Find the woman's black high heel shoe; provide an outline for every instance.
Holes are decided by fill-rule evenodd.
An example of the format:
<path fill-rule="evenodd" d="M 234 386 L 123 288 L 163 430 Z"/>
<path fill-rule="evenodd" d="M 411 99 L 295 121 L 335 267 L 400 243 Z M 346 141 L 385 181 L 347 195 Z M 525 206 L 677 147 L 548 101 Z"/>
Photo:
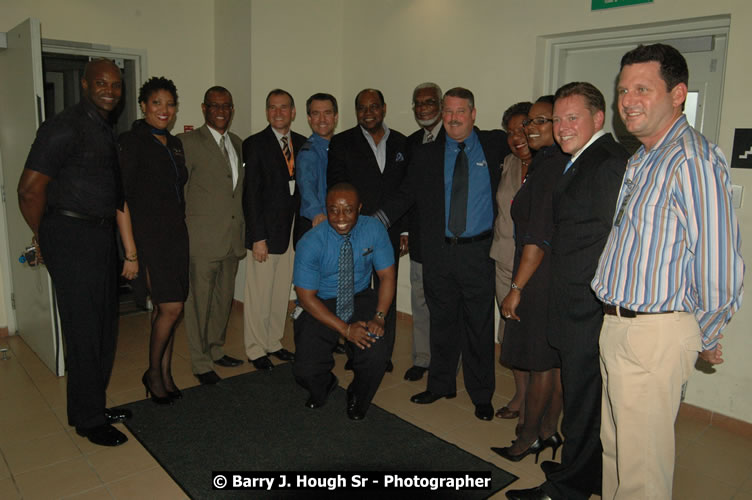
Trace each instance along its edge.
<path fill-rule="evenodd" d="M 145 388 L 146 394 L 147 399 L 151 392 L 151 399 L 155 404 L 165 405 L 172 404 L 172 400 L 170 396 L 162 397 L 156 396 L 151 389 L 148 382 L 148 373 L 144 373 L 142 377 L 142 382 Z"/>
<path fill-rule="evenodd" d="M 557 432 L 545 439 L 541 440 L 541 452 L 547 448 L 552 448 L 552 460 L 554 460 L 558 449 L 563 443 L 563 439 L 561 435 Z"/>
<path fill-rule="evenodd" d="M 176 391 L 167 391 L 168 397 L 172 400 L 182 399 L 183 397 L 182 391 L 178 389 L 174 390 Z"/>
<path fill-rule="evenodd" d="M 514 455 L 510 453 L 510 447 L 492 447 L 491 450 L 498 454 L 504 458 L 513 462 L 518 462 L 527 456 L 534 453 L 536 458 L 535 463 L 538 464 L 538 457 L 540 453 L 544 448 L 540 439 L 536 439 L 527 449 L 520 454 Z"/>

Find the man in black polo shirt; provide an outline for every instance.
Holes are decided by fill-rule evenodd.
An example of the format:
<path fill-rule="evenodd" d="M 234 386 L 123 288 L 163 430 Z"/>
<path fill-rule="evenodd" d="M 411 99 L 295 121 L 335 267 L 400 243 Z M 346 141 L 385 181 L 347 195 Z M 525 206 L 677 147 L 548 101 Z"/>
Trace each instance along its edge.
<path fill-rule="evenodd" d="M 129 418 L 130 411 L 105 408 L 106 390 L 114 359 L 117 319 L 116 286 L 116 244 L 113 226 L 117 209 L 124 210 L 116 143 L 108 117 L 121 98 L 122 84 L 120 70 L 109 60 L 99 59 L 88 63 L 81 81 L 83 97 L 79 103 L 45 122 L 38 130 L 18 186 L 19 204 L 23 216 L 34 233 L 33 242 L 44 261 L 54 283 L 66 349 L 68 422 L 78 433 L 98 445 L 117 446 L 127 441 L 127 437 L 111 425 Z M 136 271 L 134 246 L 132 240 L 125 242 L 127 260 L 124 274 L 131 278 Z"/>

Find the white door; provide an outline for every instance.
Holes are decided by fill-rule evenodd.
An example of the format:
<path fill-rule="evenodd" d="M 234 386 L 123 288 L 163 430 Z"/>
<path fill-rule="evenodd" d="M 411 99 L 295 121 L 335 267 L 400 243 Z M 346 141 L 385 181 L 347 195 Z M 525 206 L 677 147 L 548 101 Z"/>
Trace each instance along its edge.
<path fill-rule="evenodd" d="M 32 234 L 20 213 L 16 188 L 28 153 L 38 127 L 44 119 L 42 62 L 40 27 L 39 20 L 29 19 L 7 33 L 7 49 L 0 50 L 0 74 L 4 76 L 0 89 L 0 151 L 2 157 L 2 170 L 6 239 L 8 249 L 6 267 L 10 274 L 12 311 L 9 323 L 46 365 L 59 376 L 64 375 L 64 363 L 61 334 L 50 277 L 44 266 L 31 267 L 18 261 L 18 257 L 30 243 Z"/>

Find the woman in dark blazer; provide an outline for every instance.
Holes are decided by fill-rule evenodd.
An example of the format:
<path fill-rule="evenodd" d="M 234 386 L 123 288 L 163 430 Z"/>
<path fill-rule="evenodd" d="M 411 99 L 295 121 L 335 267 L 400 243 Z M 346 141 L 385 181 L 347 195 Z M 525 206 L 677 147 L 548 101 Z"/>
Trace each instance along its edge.
<path fill-rule="evenodd" d="M 173 82 L 163 77 L 152 77 L 141 87 L 138 98 L 144 118 L 135 122 L 131 130 L 119 136 L 120 160 L 125 196 L 130 212 L 133 233 L 141 269 L 139 279 L 145 279 L 153 305 L 149 351 L 149 367 L 142 377 L 147 397 L 151 394 L 153 401 L 160 404 L 169 404 L 183 395 L 175 385 L 171 372 L 171 361 L 175 327 L 181 316 L 188 293 L 188 235 L 185 223 L 185 206 L 183 188 L 187 180 L 187 171 L 181 142 L 167 131 L 174 120 L 177 110 L 177 92 Z"/>

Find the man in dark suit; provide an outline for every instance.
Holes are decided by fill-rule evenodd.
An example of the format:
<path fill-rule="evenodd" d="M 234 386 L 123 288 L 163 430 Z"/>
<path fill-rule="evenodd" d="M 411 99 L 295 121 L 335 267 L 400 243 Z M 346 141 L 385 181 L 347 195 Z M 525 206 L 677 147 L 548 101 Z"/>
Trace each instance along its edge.
<path fill-rule="evenodd" d="M 215 86 L 206 90 L 201 107 L 206 123 L 196 130 L 178 135 L 183 144 L 189 177 L 185 187 L 186 215 L 190 246 L 190 291 L 185 307 L 185 325 L 193 372 L 202 384 L 215 384 L 221 379 L 213 369 L 213 364 L 228 367 L 240 366 L 244 361 L 224 355 L 223 347 L 232 303 L 239 260 L 245 257 L 242 195 L 244 175 L 241 158 L 241 139 L 228 131 L 234 111 L 232 96 L 225 87 Z"/>
<path fill-rule="evenodd" d="M 564 152 L 572 155 L 566 169 L 553 193 L 554 231 L 552 242 L 552 268 L 548 339 L 550 344 L 559 351 L 561 360 L 561 375 L 564 394 L 564 413 L 562 429 L 565 438 L 561 464 L 546 462 L 542 465 L 547 481 L 537 488 L 508 491 L 509 499 L 588 499 L 593 494 L 600 494 L 602 471 L 600 433 L 601 383 L 598 342 L 603 316 L 602 306 L 590 287 L 602 250 L 610 231 L 616 202 L 629 154 L 610 135 L 602 130 L 605 117 L 605 101 L 600 91 L 589 83 L 573 82 L 562 87 L 556 92 L 553 114 L 553 128 L 555 139 Z"/>
<path fill-rule="evenodd" d="M 247 258 L 244 303 L 244 335 L 246 355 L 258 370 L 272 370 L 273 365 L 267 354 L 272 355 L 283 361 L 291 361 L 295 356 L 281 345 L 292 281 L 294 253 L 292 241 L 294 222 L 299 211 L 300 199 L 295 180 L 295 154 L 306 141 L 305 137 L 289 130 L 296 115 L 293 97 L 285 90 L 275 89 L 268 94 L 266 101 L 266 116 L 270 126 L 244 140 L 242 147 L 246 170 L 243 199 L 246 228 L 245 245 L 251 255 Z"/>
<path fill-rule="evenodd" d="M 422 253 L 419 234 L 420 227 L 417 209 L 414 205 L 408 215 L 407 229 L 410 235 L 402 234 L 400 242 L 401 255 L 409 251 L 410 259 L 411 302 L 413 325 L 412 331 L 413 337 L 413 364 L 404 375 L 405 380 L 414 381 L 420 380 L 428 369 L 430 362 L 430 317 L 423 288 Z M 426 82 L 415 87 L 412 97 L 414 117 L 420 128 L 407 138 L 408 165 L 410 154 L 415 147 L 435 141 L 442 129 L 441 108 L 442 90 L 436 83 Z"/>
<path fill-rule="evenodd" d="M 398 131 L 389 129 L 384 123 L 387 108 L 381 91 L 374 89 L 364 89 L 356 95 L 355 104 L 358 125 L 334 136 L 330 142 L 327 172 L 327 183 L 329 187 L 342 182 L 352 183 L 360 194 L 363 215 L 371 215 L 383 205 L 386 195 L 397 192 L 405 174 L 405 145 L 406 137 Z M 386 318 L 386 329 L 389 333 L 389 358 L 391 358 L 396 327 L 396 293 Z M 395 273 L 397 273 L 400 245 L 400 233 L 402 228 L 401 223 L 390 227 L 389 234 L 395 256 Z M 387 365 L 387 371 L 392 372 L 391 359 Z M 378 276 L 374 275 L 375 286 L 378 287 Z"/>
<path fill-rule="evenodd" d="M 475 416 L 488 421 L 494 416 L 491 401 L 495 386 L 494 369 L 494 300 L 495 280 L 494 263 L 489 256 L 496 206 L 494 198 L 500 178 L 502 160 L 510 151 L 503 131 L 482 132 L 474 128 L 476 113 L 472 91 L 458 87 L 447 91 L 443 98 L 442 114 L 444 131 L 435 142 L 427 144 L 413 151 L 406 181 L 398 195 L 376 214 L 386 225 L 402 216 L 414 203 L 417 207 L 420 221 L 420 243 L 423 249 L 424 290 L 430 314 L 430 333 L 431 357 L 427 390 L 412 397 L 411 401 L 418 404 L 430 404 L 441 398 L 454 398 L 456 394 L 456 376 L 460 353 L 462 357 L 465 387 L 476 408 Z"/>

